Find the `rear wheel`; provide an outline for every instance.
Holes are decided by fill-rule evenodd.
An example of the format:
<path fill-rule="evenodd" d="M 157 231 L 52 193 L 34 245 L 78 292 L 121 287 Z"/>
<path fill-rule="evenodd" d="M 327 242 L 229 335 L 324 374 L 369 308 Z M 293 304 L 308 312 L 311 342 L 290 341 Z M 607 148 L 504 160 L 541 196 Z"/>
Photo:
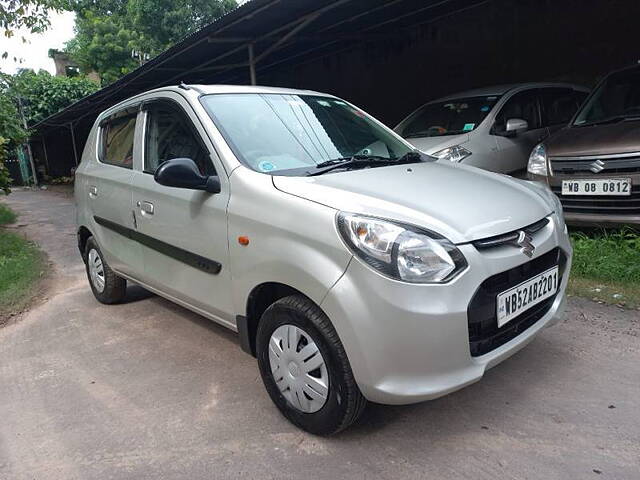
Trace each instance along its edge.
<path fill-rule="evenodd" d="M 109 267 L 93 237 L 90 237 L 87 241 L 85 252 L 85 261 L 88 280 L 95 298 L 102 303 L 107 304 L 112 304 L 121 302 L 125 298 L 126 292 L 126 280 L 120 277 Z"/>
<path fill-rule="evenodd" d="M 293 295 L 279 300 L 269 307 L 262 316 L 257 333 L 257 354 L 259 367 L 266 389 L 273 401 L 285 417 L 297 426 L 311 433 L 322 435 L 330 435 L 346 428 L 356 421 L 366 406 L 366 402 L 355 381 L 346 354 L 335 330 L 327 317 L 318 306 L 302 295 Z"/>

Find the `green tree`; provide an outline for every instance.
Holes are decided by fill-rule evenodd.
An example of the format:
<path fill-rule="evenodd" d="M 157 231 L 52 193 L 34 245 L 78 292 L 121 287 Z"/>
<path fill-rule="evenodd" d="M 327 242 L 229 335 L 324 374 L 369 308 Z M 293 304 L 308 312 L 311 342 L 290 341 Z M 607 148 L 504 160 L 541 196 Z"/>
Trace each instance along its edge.
<path fill-rule="evenodd" d="M 61 11 L 67 4 L 67 0 L 5 0 L 0 2 L 0 34 L 7 38 L 13 37 L 16 30 L 23 28 L 27 29 L 32 33 L 40 33 L 46 30 L 49 25 L 49 11 Z M 4 50 L 0 50 L 0 55 L 3 59 L 8 57 L 8 52 Z"/>
<path fill-rule="evenodd" d="M 214 20 L 220 17 L 237 6 L 235 0 L 219 0 L 215 1 L 207 0 L 129 0 L 128 5 L 128 12 L 135 28 L 154 40 L 154 46 L 161 50 L 168 48 L 193 32 L 198 30 Z"/>
<path fill-rule="evenodd" d="M 0 2 L 0 29 L 4 30 L 4 34 L 7 38 L 13 36 L 15 30 L 22 28 L 27 28 L 33 33 L 38 33 L 46 30 L 49 25 L 48 15 L 51 10 L 56 11 L 62 10 L 68 3 L 64 0 L 5 0 Z"/>
<path fill-rule="evenodd" d="M 7 148 L 8 140 L 7 140 L 0 136 L 0 190 L 4 192 L 5 195 L 8 195 L 11 191 L 10 187 L 12 182 L 9 172 L 7 168 L 4 163 L 7 157 Z"/>
<path fill-rule="evenodd" d="M 97 90 L 98 86 L 84 77 L 56 77 L 43 70 L 37 73 L 31 70 L 22 70 L 14 75 L 0 74 L 0 189 L 8 193 L 10 181 L 4 162 L 8 155 L 28 139 L 29 132 L 23 127 L 22 115 L 24 114 L 28 125 L 32 125 L 44 119 L 83 97 Z"/>
<path fill-rule="evenodd" d="M 71 0 L 71 7 L 76 13 L 76 35 L 67 45 L 67 51 L 80 65 L 84 72 L 95 71 L 100 75 L 103 84 L 108 84 L 133 70 L 146 60 L 160 53 L 193 32 L 234 8 L 236 4 L 235 0 L 108 0 L 104 1 L 90 0 Z"/>
<path fill-rule="evenodd" d="M 98 86 L 85 77 L 73 77 L 75 78 L 53 76 L 46 71 L 42 70 L 36 73 L 32 70 L 25 69 L 14 75 L 1 75 L 0 80 L 0 90 L 4 96 L 10 99 L 15 108 L 20 100 L 28 124 L 32 125 L 61 110 L 83 97 L 96 91 Z M 0 134 L 3 134 L 2 125 L 0 123 Z M 16 137 L 7 135 L 7 139 Z"/>
<path fill-rule="evenodd" d="M 111 83 L 139 66 L 130 53 L 134 50 L 139 49 L 145 42 L 144 36 L 135 31 L 127 18 L 116 15 L 99 15 L 91 11 L 85 11 L 82 15 L 78 14 L 76 21 L 76 36 L 66 44 L 67 51 L 78 63 L 84 72 L 94 71 L 98 73 L 104 85 Z"/>

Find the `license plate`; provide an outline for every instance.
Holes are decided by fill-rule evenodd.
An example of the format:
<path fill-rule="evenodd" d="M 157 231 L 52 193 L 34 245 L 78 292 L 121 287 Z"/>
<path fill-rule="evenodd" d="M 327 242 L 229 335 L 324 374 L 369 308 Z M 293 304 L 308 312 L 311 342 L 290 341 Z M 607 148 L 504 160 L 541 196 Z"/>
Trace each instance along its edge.
<path fill-rule="evenodd" d="M 562 180 L 562 195 L 587 195 L 610 196 L 622 196 L 631 194 L 631 178 L 614 178 L 616 179 Z"/>
<path fill-rule="evenodd" d="M 555 294 L 558 288 L 558 265 L 516 286 L 497 295 L 497 322 L 499 328 L 530 308 Z"/>

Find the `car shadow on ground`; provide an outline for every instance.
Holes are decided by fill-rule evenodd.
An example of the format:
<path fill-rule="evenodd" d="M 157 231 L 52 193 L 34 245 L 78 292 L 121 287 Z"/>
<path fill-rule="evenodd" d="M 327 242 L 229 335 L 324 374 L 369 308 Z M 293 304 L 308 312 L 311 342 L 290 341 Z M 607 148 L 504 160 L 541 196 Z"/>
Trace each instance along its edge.
<path fill-rule="evenodd" d="M 370 403 L 359 421 L 349 429 L 332 438 L 342 442 L 359 441 L 368 436 L 401 430 L 419 432 L 425 435 L 453 436 L 493 429 L 501 429 L 506 418 L 519 418 L 532 393 L 544 390 L 553 392 L 554 385 L 549 385 L 549 377 L 561 376 L 572 368 L 572 359 L 552 338 L 535 340 L 521 351 L 485 373 L 484 377 L 478 382 L 442 398 L 413 405 L 393 406 Z M 156 305 L 152 308 L 157 311 L 167 311 L 196 325 L 211 333 L 213 345 L 222 340 L 231 349 L 238 348 L 238 360 L 246 357 L 247 362 L 253 365 L 257 376 L 258 368 L 254 358 L 240 352 L 237 334 L 223 326 L 159 296 L 133 283 L 128 287 L 126 304 L 148 299 Z M 267 398 L 260 381 L 250 389 L 260 390 Z M 274 406 L 272 414 L 279 415 Z"/>
<path fill-rule="evenodd" d="M 156 295 L 152 292 L 139 285 L 128 282 L 127 286 L 126 295 L 125 299 L 123 303 L 130 304 L 128 303 L 133 303 L 153 297 Z"/>

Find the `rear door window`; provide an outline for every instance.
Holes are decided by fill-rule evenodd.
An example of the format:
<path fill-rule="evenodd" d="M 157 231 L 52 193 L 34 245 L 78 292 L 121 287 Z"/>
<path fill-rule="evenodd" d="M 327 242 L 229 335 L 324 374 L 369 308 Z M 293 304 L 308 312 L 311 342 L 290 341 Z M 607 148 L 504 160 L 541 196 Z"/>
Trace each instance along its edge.
<path fill-rule="evenodd" d="M 567 124 L 576 112 L 584 99 L 588 94 L 567 88 L 550 88 L 541 90 L 541 95 L 542 107 L 544 115 L 544 122 L 545 126 L 562 125 Z"/>
<path fill-rule="evenodd" d="M 104 163 L 130 169 L 132 168 L 133 160 L 133 150 L 136 119 L 135 114 L 125 114 L 112 117 L 102 123 L 101 130 L 100 162 Z"/>

